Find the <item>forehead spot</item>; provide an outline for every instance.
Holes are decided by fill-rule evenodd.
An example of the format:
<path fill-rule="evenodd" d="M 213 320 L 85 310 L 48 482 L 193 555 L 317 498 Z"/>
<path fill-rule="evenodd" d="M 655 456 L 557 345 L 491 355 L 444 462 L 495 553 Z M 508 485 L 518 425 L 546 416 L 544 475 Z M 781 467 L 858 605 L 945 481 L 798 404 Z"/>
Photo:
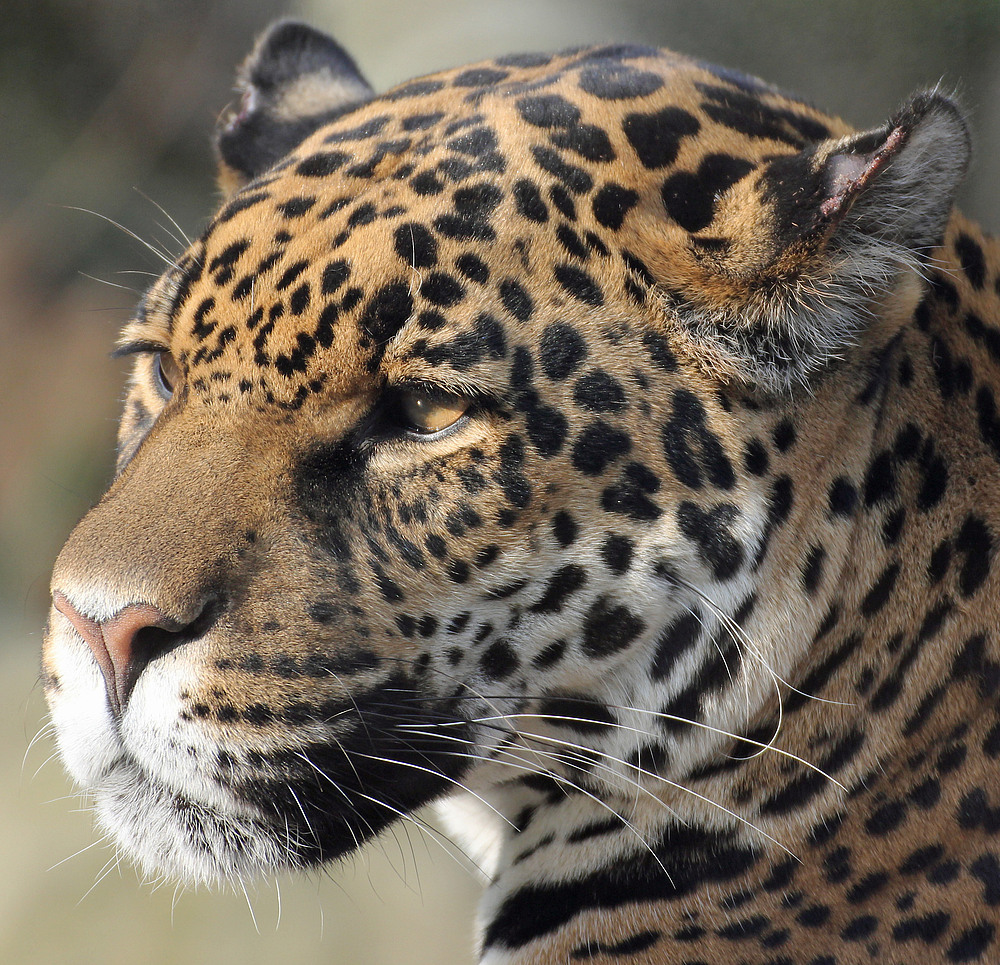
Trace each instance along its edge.
<path fill-rule="evenodd" d="M 620 63 L 607 63 L 588 67 L 580 71 L 578 83 L 583 91 L 603 100 L 631 99 L 645 97 L 659 90 L 663 85 L 663 80 L 655 73 L 639 70 Z"/>
<path fill-rule="evenodd" d="M 543 128 L 567 128 L 579 123 L 581 116 L 580 109 L 561 96 L 553 94 L 524 97 L 517 102 L 517 107 L 522 118 L 531 125 Z"/>
<path fill-rule="evenodd" d="M 551 142 L 558 147 L 567 149 L 579 155 L 586 160 L 601 163 L 615 160 L 616 154 L 607 133 L 601 128 L 595 125 L 579 125 L 567 130 L 555 132 L 551 136 Z"/>
<path fill-rule="evenodd" d="M 617 231 L 622 225 L 628 212 L 639 202 L 639 193 L 614 182 L 609 182 L 601 187 L 595 195 L 592 204 L 592 209 L 597 222 L 604 227 Z"/>
<path fill-rule="evenodd" d="M 351 155 L 341 151 L 334 151 L 330 152 L 318 152 L 302 160 L 296 167 L 296 173 L 303 176 L 313 178 L 320 178 L 330 176 L 340 169 L 347 161 L 351 159 Z"/>
<path fill-rule="evenodd" d="M 434 272 L 425 278 L 420 285 L 420 295 L 434 305 L 441 307 L 451 307 L 463 299 L 465 295 L 465 288 L 450 274 L 443 272 Z"/>
<path fill-rule="evenodd" d="M 661 193 L 663 204 L 669 216 L 684 229 L 690 232 L 700 231 L 712 223 L 717 198 L 755 168 L 753 162 L 726 154 L 710 154 L 702 160 L 696 172 L 678 172 L 664 182 Z"/>
<path fill-rule="evenodd" d="M 548 220 L 549 214 L 536 183 L 526 179 L 521 179 L 516 182 L 513 190 L 515 202 L 519 214 L 530 221 L 538 223 L 543 223 Z"/>
<path fill-rule="evenodd" d="M 700 128 L 698 120 L 687 111 L 673 106 L 651 113 L 631 113 L 624 118 L 623 131 L 643 166 L 648 169 L 662 168 L 672 164 L 676 158 L 683 138 L 697 134 Z"/>

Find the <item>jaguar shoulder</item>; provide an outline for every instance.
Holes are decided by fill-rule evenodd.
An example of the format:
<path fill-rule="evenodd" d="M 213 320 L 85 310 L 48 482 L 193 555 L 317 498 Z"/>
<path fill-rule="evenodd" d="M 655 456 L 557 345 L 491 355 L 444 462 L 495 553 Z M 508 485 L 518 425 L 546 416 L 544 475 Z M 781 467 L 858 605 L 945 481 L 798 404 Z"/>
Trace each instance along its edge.
<path fill-rule="evenodd" d="M 961 111 L 938 92 L 918 93 L 880 128 L 860 133 L 761 82 L 656 49 L 622 46 L 508 57 L 419 79 L 377 96 L 332 39 L 286 22 L 267 33 L 242 70 L 243 103 L 218 134 L 225 202 L 203 235 L 149 291 L 122 337 L 120 352 L 135 356 L 113 485 L 72 534 L 57 561 L 42 672 L 65 766 L 95 796 L 101 824 L 148 870 L 194 881 L 224 880 L 333 860 L 421 805 L 445 799 L 489 874 L 477 934 L 482 962 L 735 962 L 815 964 L 997 961 L 1000 896 L 999 540 L 1000 528 L 1000 252 L 951 206 L 970 151 Z"/>

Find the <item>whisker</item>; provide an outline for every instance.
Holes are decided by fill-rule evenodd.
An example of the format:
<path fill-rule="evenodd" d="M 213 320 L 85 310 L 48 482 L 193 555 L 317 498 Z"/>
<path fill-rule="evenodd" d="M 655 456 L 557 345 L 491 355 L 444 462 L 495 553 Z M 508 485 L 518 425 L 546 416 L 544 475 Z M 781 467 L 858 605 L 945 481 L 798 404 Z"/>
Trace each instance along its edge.
<path fill-rule="evenodd" d="M 242 891 L 245 898 L 253 926 L 256 933 L 260 936 L 260 931 L 251 900 L 244 881 L 241 878 L 238 882 L 239 886 Z"/>
<path fill-rule="evenodd" d="M 96 217 L 117 228 L 144 247 L 158 258 L 168 267 L 174 267 L 175 261 L 166 251 L 159 248 L 147 241 L 130 229 L 111 218 L 107 216 L 86 208 L 70 205 L 59 205 L 64 209 L 78 211 Z"/>
<path fill-rule="evenodd" d="M 182 246 L 191 246 L 191 239 L 172 216 L 167 212 L 165 208 L 137 187 L 133 186 L 133 190 L 148 202 L 152 204 L 166 217 L 176 230 L 180 237 L 168 231 L 167 233 Z"/>
<path fill-rule="evenodd" d="M 512 746 L 504 746 L 497 749 L 496 756 L 486 756 L 481 753 L 464 753 L 460 755 L 467 759 L 492 764 L 514 767 L 520 771 L 547 777 L 572 788 L 613 814 L 652 852 L 642 836 L 623 815 L 606 802 L 573 780 L 546 767 L 533 766 L 529 759 L 515 754 Z M 541 757 L 562 765 L 566 762 L 546 751 L 521 745 L 519 749 L 535 757 Z M 445 739 L 477 749 L 476 743 L 468 739 L 445 734 Z M 590 749 L 583 748 L 585 753 L 577 756 L 578 763 L 591 763 Z M 458 784 L 461 789 L 471 794 L 481 801 L 483 800 L 466 785 Z M 492 810 L 497 810 L 487 803 L 483 802 Z M 505 755 L 511 760 L 504 760 L 501 755 Z M 673 815 L 672 809 L 662 804 Z M 393 761 L 390 763 L 406 763 Z"/>
<path fill-rule="evenodd" d="M 284 782 L 298 809 L 302 816 L 306 830 L 317 846 L 320 844 L 320 839 L 314 828 L 302 803 L 295 791 L 294 787 L 288 782 Z M 285 828 L 285 834 L 286 846 L 291 854 L 294 849 L 290 826 L 289 827 L 287 816 L 283 815 Z M 311 761 L 304 755 L 300 755 L 306 760 L 306 762 L 315 768 Z"/>
<path fill-rule="evenodd" d="M 64 864 L 74 859 L 95 847 L 105 842 L 99 838 L 70 855 L 61 859 L 47 869 L 47 873 L 52 871 Z"/>
<path fill-rule="evenodd" d="M 274 880 L 276 895 L 277 909 L 277 913 L 275 925 L 276 934 L 280 927 L 282 915 L 282 899 L 280 881 L 277 877 Z"/>
<path fill-rule="evenodd" d="M 450 837 L 416 815 L 394 807 L 387 802 L 361 792 L 356 792 L 359 796 L 392 812 L 405 822 L 417 828 L 427 840 L 431 840 L 461 867 L 461 862 L 453 852 L 452 848 L 484 877 L 488 877 L 486 871 L 479 865 L 477 861 Z M 413 859 L 416 864 L 415 854 Z"/>
<path fill-rule="evenodd" d="M 710 608 L 716 613 L 720 620 L 727 621 L 732 625 L 732 630 L 754 655 L 775 678 L 779 682 L 793 692 L 815 701 L 839 706 L 852 707 L 857 705 L 853 702 L 847 701 L 841 701 L 810 694 L 800 690 L 771 668 L 744 630 L 713 600 L 698 587 L 675 574 L 671 574 L 669 580 L 678 584 L 694 593 Z"/>
<path fill-rule="evenodd" d="M 690 795 L 714 808 L 718 809 L 762 836 L 791 856 L 798 857 L 782 843 L 741 815 L 722 804 L 687 786 L 651 772 L 644 772 L 651 778 Z M 589 753 L 591 748 L 545 735 L 532 735 L 532 739 L 540 739 L 558 746 L 565 746 Z M 600 752 L 604 759 L 627 768 L 633 767 L 622 759 Z M 608 766 L 598 763 L 597 765 L 610 771 L 625 780 L 629 780 Z M 653 797 L 652 793 L 645 789 Z"/>
<path fill-rule="evenodd" d="M 141 292 L 132 287 L 113 282 L 109 280 L 100 278 L 83 271 L 78 271 L 79 275 L 90 280 L 103 285 L 128 292 L 137 298 L 141 296 Z"/>
<path fill-rule="evenodd" d="M 652 772 L 642 770 L 622 759 L 598 750 L 597 753 L 604 760 L 628 769 L 639 770 L 649 778 L 690 795 L 714 808 L 718 809 L 763 837 L 792 857 L 799 858 L 788 847 L 746 818 L 722 804 L 685 785 Z M 547 735 L 530 734 L 524 740 L 541 741 L 559 747 L 565 747 L 581 754 L 581 759 L 614 775 L 616 779 L 621 780 L 655 800 L 679 820 L 675 811 L 657 798 L 649 789 L 606 764 L 592 761 L 593 748 Z M 619 817 L 630 830 L 636 831 L 622 816 L 609 805 L 583 788 L 579 784 L 553 772 L 547 772 L 547 776 L 569 784 Z M 512 759 L 524 761 L 515 755 L 511 754 Z M 548 756 L 557 763 L 561 763 L 559 759 Z M 509 749 L 505 748 L 503 753 L 509 753 Z M 502 763 L 494 758 L 490 761 Z M 463 741 L 462 737 L 453 739 Z"/>
<path fill-rule="evenodd" d="M 76 904 L 78 908 L 112 871 L 120 867 L 120 856 L 116 849 L 115 854 L 103 865 L 96 879 L 89 889 L 83 894 Z M 107 839 L 101 838 L 98 843 L 102 843 Z"/>
<path fill-rule="evenodd" d="M 352 789 L 351 793 L 387 809 L 405 821 L 412 823 L 433 840 L 454 858 L 447 847 L 444 847 L 443 840 L 455 849 L 478 870 L 485 874 L 475 861 L 454 841 L 413 815 L 394 806 L 384 799 L 378 799 L 358 789 Z M 305 755 L 299 754 L 303 759 L 325 780 L 338 790 L 348 800 L 348 804 L 357 818 L 363 820 L 355 807 L 350 801 L 346 790 L 339 785 L 333 778 L 315 764 Z M 352 828 L 348 823 L 348 830 L 355 839 L 356 847 L 360 849 L 360 844 Z M 371 833 L 375 836 L 375 831 L 367 821 L 364 821 Z M 458 784 L 460 789 L 469 791 L 464 785 Z M 390 761 L 394 764 L 404 764 L 407 762 Z M 438 776 L 445 777 L 434 772 L 429 772 Z M 376 760 L 383 760 L 379 758 L 372 758 Z"/>
<path fill-rule="evenodd" d="M 29 779 L 29 783 L 34 781 L 45 767 L 59 758 L 59 751 L 55 750 L 47 757 L 41 763 L 32 774 Z"/>
<path fill-rule="evenodd" d="M 647 715 L 655 718 L 686 725 L 758 747 L 762 752 L 770 751 L 800 764 L 829 780 L 845 792 L 847 787 L 807 759 L 769 742 L 763 742 L 747 736 L 696 720 L 645 708 L 601 702 L 611 710 Z M 522 717 L 552 720 L 556 719 L 580 722 L 593 725 L 595 721 L 561 716 L 557 718 L 550 714 L 511 713 L 453 721 L 429 722 L 434 728 L 463 727 L 469 724 L 509 721 Z M 616 722 L 601 722 L 601 726 L 626 730 L 642 736 L 650 736 L 650 732 Z M 409 724 L 403 723 L 394 725 L 399 729 L 418 729 L 429 724 Z M 525 699 L 532 700 L 551 699 L 551 695 L 535 695 L 527 694 Z M 455 699 L 448 697 L 441 700 Z"/>
<path fill-rule="evenodd" d="M 354 751 L 354 755 L 374 761 L 402 767 L 408 767 L 445 780 L 462 790 L 472 794 L 485 806 L 493 812 L 512 828 L 516 829 L 515 825 L 495 807 L 459 781 L 435 769 L 419 765 L 412 762 L 383 757 L 362 752 Z"/>
<path fill-rule="evenodd" d="M 28 756 L 34 747 L 39 741 L 47 738 L 53 735 L 56 729 L 53 721 L 50 719 L 44 722 L 29 742 L 22 757 L 20 773 L 23 780 L 23 778 Z M 43 764 L 48 762 L 52 759 L 51 755 Z"/>
<path fill-rule="evenodd" d="M 639 831 L 625 816 L 599 797 L 568 777 L 545 768 L 540 769 L 530 766 L 527 759 L 514 754 L 510 748 L 504 748 L 502 752 L 512 759 L 504 760 L 496 757 L 487 759 L 480 754 L 462 754 L 468 759 L 481 761 L 485 763 L 510 766 L 519 771 L 546 777 L 581 794 L 620 820 L 625 828 L 641 843 L 661 869 L 668 879 L 673 880 L 650 845 Z M 563 763 L 546 752 L 524 747 L 527 752 L 536 755 L 540 754 L 557 763 Z M 663 805 L 672 813 L 668 806 Z"/>

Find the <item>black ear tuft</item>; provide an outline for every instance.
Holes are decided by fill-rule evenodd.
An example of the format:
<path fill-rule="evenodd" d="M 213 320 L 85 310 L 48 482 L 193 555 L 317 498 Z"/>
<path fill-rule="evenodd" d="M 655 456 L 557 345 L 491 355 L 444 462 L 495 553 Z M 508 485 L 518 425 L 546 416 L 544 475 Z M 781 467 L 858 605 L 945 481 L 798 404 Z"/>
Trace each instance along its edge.
<path fill-rule="evenodd" d="M 300 22 L 281 21 L 272 25 L 260 39 L 240 70 L 238 84 L 242 97 L 239 109 L 224 120 L 217 134 L 217 146 L 220 163 L 219 178 L 223 188 L 228 193 L 269 168 L 321 125 L 369 100 L 374 93 L 350 56 L 330 37 Z"/>

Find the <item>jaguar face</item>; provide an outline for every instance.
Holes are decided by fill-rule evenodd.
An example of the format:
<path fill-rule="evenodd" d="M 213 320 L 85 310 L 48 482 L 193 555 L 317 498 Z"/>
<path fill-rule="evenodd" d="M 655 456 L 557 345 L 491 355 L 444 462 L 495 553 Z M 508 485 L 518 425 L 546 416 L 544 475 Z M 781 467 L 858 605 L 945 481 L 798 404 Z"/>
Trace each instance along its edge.
<path fill-rule="evenodd" d="M 467 238 L 420 238 L 420 224 L 434 222 L 437 202 L 353 228 L 343 247 L 316 258 L 370 201 L 363 189 L 345 209 L 273 249 L 283 253 L 240 299 L 241 271 L 259 269 L 257 253 L 232 258 L 246 238 L 260 238 L 261 213 L 253 207 L 227 221 L 163 288 L 184 290 L 183 308 L 158 292 L 125 337 L 139 350 L 137 383 L 146 410 L 123 430 L 121 472 L 108 494 L 72 535 L 56 567 L 54 610 L 46 663 L 63 754 L 77 780 L 95 790 L 103 819 L 143 854 L 155 840 L 156 864 L 185 860 L 207 878 L 234 867 L 322 861 L 350 849 L 396 817 L 460 784 L 503 783 L 535 768 L 521 740 L 551 717 L 599 714 L 592 728 L 602 736 L 601 705 L 643 704 L 632 663 L 656 661 L 661 679 L 669 676 L 670 650 L 657 654 L 654 641 L 675 620 L 682 634 L 698 601 L 676 588 L 719 580 L 718 604 L 732 608 L 763 517 L 737 508 L 763 501 L 737 478 L 722 406 L 705 407 L 691 388 L 705 381 L 675 356 L 665 335 L 642 323 L 624 285 L 633 273 L 619 263 L 620 291 L 602 290 L 601 333 L 592 337 L 594 308 L 561 287 L 545 299 L 527 294 L 520 263 L 492 264 L 478 283 L 453 266 L 471 254 Z M 539 250 L 543 241 L 498 214 L 488 225 L 498 250 Z M 718 501 L 706 506 L 665 486 L 667 438 L 674 461 Z M 345 191 L 336 180 L 318 186 L 317 207 Z M 656 380 L 663 400 L 646 400 L 644 388 Z M 693 647 L 676 668 L 706 656 Z"/>
<path fill-rule="evenodd" d="M 877 178 L 901 194 L 911 162 L 897 159 L 952 131 L 950 108 L 928 98 L 879 132 L 851 137 L 841 123 L 804 107 L 788 110 L 772 90 L 648 48 L 617 48 L 482 65 L 415 82 L 363 103 L 341 100 L 344 84 L 281 143 L 246 161 L 254 125 L 275 113 L 262 79 L 289 47 L 271 36 L 249 64 L 249 99 L 222 134 L 223 157 L 242 180 L 204 234 L 146 296 L 119 349 L 135 357 L 115 483 L 71 535 L 56 564 L 43 674 L 62 755 L 73 777 L 95 795 L 100 821 L 147 869 L 201 882 L 326 861 L 345 853 L 419 805 L 466 788 L 510 823 L 538 794 L 626 800 L 650 774 L 658 799 L 725 738 L 744 727 L 806 645 L 781 633 L 789 615 L 816 617 L 817 603 L 801 597 L 777 610 L 760 584 L 782 559 L 768 542 L 781 525 L 791 541 L 810 504 L 795 502 L 789 477 L 769 478 L 760 438 L 791 436 L 789 385 L 852 349 L 856 323 L 879 299 L 911 282 L 865 191 Z M 837 386 L 818 382 L 799 457 L 820 459 L 829 442 L 863 436 L 842 387 L 866 377 L 849 371 Z M 302 76 L 344 75 L 322 43 L 298 41 Z M 862 260 L 847 243 L 865 230 L 871 234 Z M 913 236 L 931 215 L 915 206 Z M 752 99 L 756 128 L 738 113 Z M 758 620 L 752 648 L 741 628 Z"/>

